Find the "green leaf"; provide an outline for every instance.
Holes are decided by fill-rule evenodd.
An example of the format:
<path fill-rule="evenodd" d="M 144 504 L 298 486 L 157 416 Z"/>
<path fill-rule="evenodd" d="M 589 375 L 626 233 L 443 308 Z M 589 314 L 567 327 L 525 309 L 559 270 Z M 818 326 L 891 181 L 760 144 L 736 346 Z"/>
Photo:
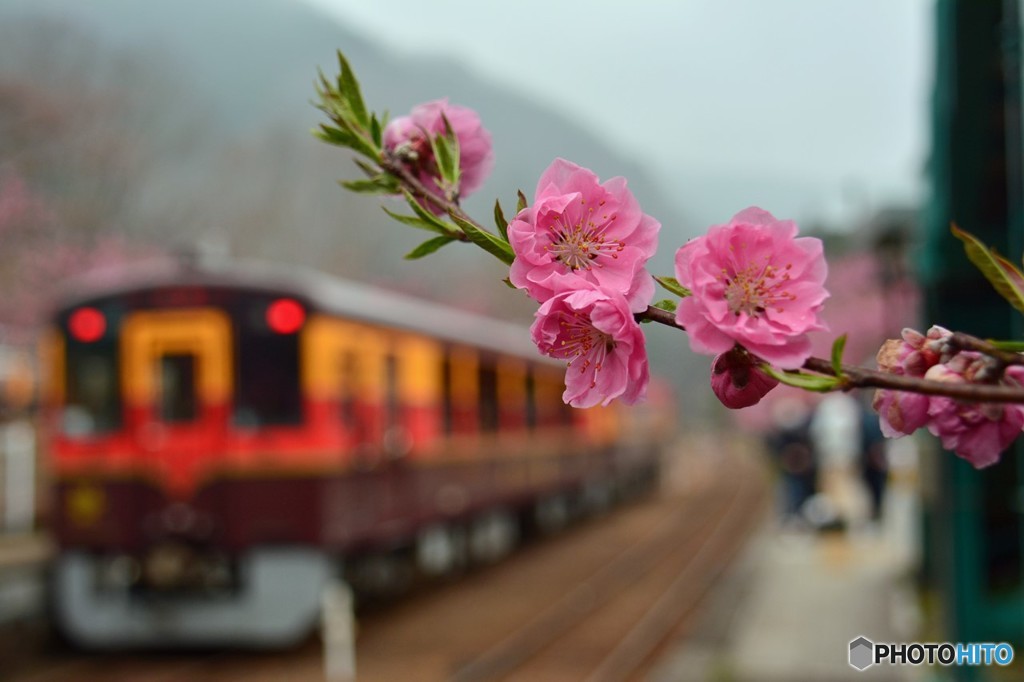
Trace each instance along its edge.
<path fill-rule="evenodd" d="M 997 349 L 1013 352 L 1024 352 L 1024 341 L 1004 340 L 995 340 L 989 339 L 988 342 Z"/>
<path fill-rule="evenodd" d="M 340 74 L 338 78 L 339 90 L 345 99 L 354 118 L 365 130 L 371 124 L 358 82 L 352 69 L 342 52 L 338 50 L 337 54 L 340 68 Z"/>
<path fill-rule="evenodd" d="M 494 217 L 496 226 L 498 229 L 500 234 L 504 241 L 508 242 L 508 233 L 507 235 L 508 224 L 504 216 L 499 200 L 496 200 L 494 210 Z"/>
<path fill-rule="evenodd" d="M 450 225 L 431 212 L 424 208 L 418 200 L 407 190 L 403 190 L 403 194 L 408 204 L 419 218 L 423 221 L 431 224 L 439 231 L 450 236 L 455 236 L 456 230 Z"/>
<path fill-rule="evenodd" d="M 382 206 L 382 210 L 395 220 L 403 224 L 413 227 L 441 234 L 445 236 L 451 236 L 449 229 L 440 228 L 433 223 L 424 220 L 416 216 L 403 215 L 392 211 L 387 208 Z"/>
<path fill-rule="evenodd" d="M 760 369 L 783 384 L 809 391 L 825 393 L 835 390 L 841 386 L 843 382 L 840 378 L 822 375 L 816 375 L 778 370 L 767 364 L 761 364 Z"/>
<path fill-rule="evenodd" d="M 437 236 L 422 243 L 409 253 L 405 255 L 405 259 L 413 260 L 421 258 L 434 252 L 455 240 L 454 238 L 446 236 Z"/>
<path fill-rule="evenodd" d="M 471 241 L 490 253 L 507 265 L 511 265 L 515 257 L 510 245 L 491 233 L 464 219 L 453 213 L 448 213 L 452 219 L 464 232 Z"/>
<path fill-rule="evenodd" d="M 951 227 L 952 234 L 963 242 L 965 251 L 968 258 L 981 272 L 997 291 L 1003 297 L 1017 310 L 1024 313 L 1024 275 L 1009 262 L 987 247 L 973 235 L 959 228 L 954 223 Z"/>
<path fill-rule="evenodd" d="M 672 313 L 676 312 L 677 308 L 677 302 L 673 299 L 663 299 L 653 304 L 653 307 L 661 309 Z"/>
<path fill-rule="evenodd" d="M 390 175 L 379 175 L 369 179 L 359 180 L 338 181 L 343 187 L 353 192 L 359 193 L 382 194 L 396 194 L 399 190 L 396 182 Z"/>
<path fill-rule="evenodd" d="M 502 281 L 507 286 L 512 289 L 517 289 L 517 287 L 511 282 L 510 278 L 506 277 Z"/>
<path fill-rule="evenodd" d="M 375 114 L 371 114 L 370 121 L 370 125 L 371 137 L 375 145 L 379 148 L 381 148 L 383 144 L 382 139 L 382 132 L 383 126 Z"/>
<path fill-rule="evenodd" d="M 838 377 L 842 375 L 842 360 L 845 347 L 847 340 L 847 335 L 844 334 L 835 340 L 831 352 L 831 359 L 832 367 Z"/>
<path fill-rule="evenodd" d="M 346 148 L 352 148 L 354 143 L 354 136 L 350 133 L 341 129 L 326 125 L 327 124 L 321 124 L 320 128 L 312 131 L 313 135 L 319 139 L 329 144 Z"/>
<path fill-rule="evenodd" d="M 679 284 L 679 283 L 674 277 L 663 277 L 655 276 L 654 279 L 666 290 L 682 298 L 685 298 L 691 295 L 691 291 Z"/>
<path fill-rule="evenodd" d="M 528 202 L 526 197 L 521 190 L 517 190 L 517 197 L 518 198 L 517 205 L 517 213 L 521 211 L 528 206 Z"/>
<path fill-rule="evenodd" d="M 445 128 L 445 134 L 434 136 L 430 139 L 435 161 L 437 165 L 439 174 L 446 185 L 457 191 L 460 179 L 460 153 L 458 140 L 446 116 L 442 114 L 442 118 Z"/>

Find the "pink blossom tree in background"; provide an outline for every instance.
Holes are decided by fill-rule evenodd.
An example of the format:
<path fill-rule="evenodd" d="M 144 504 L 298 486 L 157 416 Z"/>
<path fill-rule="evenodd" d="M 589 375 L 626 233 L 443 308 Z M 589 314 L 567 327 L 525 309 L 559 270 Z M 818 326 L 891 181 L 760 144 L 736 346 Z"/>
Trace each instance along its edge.
<path fill-rule="evenodd" d="M 947 447 L 979 468 L 992 465 L 1024 429 L 1024 342 L 986 339 L 935 328 L 926 335 L 907 328 L 901 340 L 882 341 L 894 316 L 909 315 L 915 295 L 898 281 L 896 286 L 862 260 L 850 259 L 834 270 L 831 280 L 821 240 L 799 235 L 798 225 L 757 207 L 745 208 L 728 221 L 675 248 L 675 276 L 652 276 L 645 267 L 656 248 L 660 222 L 642 211 L 621 177 L 601 182 L 594 173 L 567 160 L 555 159 L 539 180 L 532 203 L 519 191 L 515 216 L 507 221 L 500 201 L 494 204 L 494 232 L 464 212 L 459 200 L 478 187 L 491 163 L 490 137 L 471 110 L 438 99 L 389 124 L 367 109 L 353 70 L 339 51 L 340 74 L 332 81 L 321 75 L 318 85 L 319 107 L 330 120 L 314 132 L 322 141 L 355 151 L 366 179 L 341 183 L 351 191 L 403 196 L 412 213 L 400 214 L 384 209 L 399 222 L 435 234 L 405 257 L 422 258 L 455 241 L 475 243 L 510 268 L 506 282 L 539 303 L 531 335 L 540 352 L 567 361 L 565 402 L 578 407 L 643 400 L 650 373 L 641 323 L 652 322 L 687 333 L 692 351 L 714 355 L 710 384 L 715 395 L 730 409 L 756 405 L 780 384 L 816 393 L 873 388 L 884 434 L 896 437 L 925 427 Z M 1013 307 L 1024 314 L 1024 273 L 965 231 L 953 228 L 968 257 Z M 878 350 L 876 370 L 843 362 L 848 350 L 861 360 L 870 346 Z M 830 325 L 826 302 L 836 290 L 856 293 L 840 299 Z M 673 297 L 652 304 L 655 281 Z M 842 334 L 821 348 L 821 332 Z"/>

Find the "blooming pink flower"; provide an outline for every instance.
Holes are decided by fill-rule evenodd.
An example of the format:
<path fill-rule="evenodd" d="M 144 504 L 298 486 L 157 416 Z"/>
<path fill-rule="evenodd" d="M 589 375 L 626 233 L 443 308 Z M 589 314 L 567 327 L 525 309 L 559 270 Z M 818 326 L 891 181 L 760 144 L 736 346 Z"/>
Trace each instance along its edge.
<path fill-rule="evenodd" d="M 538 183 L 533 204 L 521 211 L 508 225 L 508 235 L 516 257 L 511 267 L 510 280 L 518 288 L 525 289 L 534 300 L 546 301 L 558 291 L 579 286 L 585 282 L 623 293 L 635 313 L 645 309 L 654 294 L 654 282 L 645 269 L 646 262 L 655 253 L 660 222 L 643 213 L 622 177 L 613 178 L 602 184 L 593 172 L 562 159 L 556 159 L 542 175 Z"/>
<path fill-rule="evenodd" d="M 780 382 L 764 372 L 758 367 L 756 359 L 743 349 L 736 347 L 731 350 L 717 356 L 712 364 L 711 377 L 711 388 L 723 405 L 731 409 L 745 408 L 755 404 Z"/>
<path fill-rule="evenodd" d="M 551 297 L 540 306 L 531 329 L 533 341 L 544 355 L 569 360 L 563 401 L 575 407 L 589 407 L 599 404 L 606 405 L 617 397 L 627 404 L 632 404 L 645 397 L 649 378 L 649 370 L 643 334 L 622 293 L 583 283 L 579 288 L 566 290 Z"/>
<path fill-rule="evenodd" d="M 928 400 L 929 431 L 940 438 L 944 448 L 967 460 L 976 468 L 984 468 L 997 462 L 1000 455 L 1021 432 L 1024 422 L 1024 406 L 1015 404 L 970 403 L 936 395 Z M 935 365 L 926 372 L 925 378 L 934 380 L 961 383 L 968 381 L 972 371 L 971 360 L 978 358 L 976 353 L 961 352 L 950 363 Z M 1024 386 L 1024 367 L 1014 366 L 1005 370 L 1006 381 Z"/>
<path fill-rule="evenodd" d="M 460 196 L 467 196 L 481 186 L 493 168 L 494 160 L 491 135 L 482 125 L 478 114 L 469 108 L 449 104 L 446 98 L 418 105 L 413 108 L 410 115 L 396 118 L 387 125 L 383 134 L 383 142 L 385 149 L 398 154 L 407 164 L 426 188 L 443 197 L 445 193 L 440 183 L 440 179 L 429 138 L 445 134 L 444 117 L 448 121 L 459 142 L 460 162 L 460 185 L 458 191 Z"/>
<path fill-rule="evenodd" d="M 777 220 L 768 212 L 753 207 L 736 214 L 728 224 L 711 227 L 706 235 L 689 241 L 676 252 L 675 275 L 681 284 L 691 290 L 692 295 L 683 299 L 677 309 L 677 321 L 686 327 L 692 351 L 711 354 L 727 351 L 737 343 L 767 362 L 786 368 L 799 367 L 812 354 L 808 332 L 827 328 L 818 315 L 828 294 L 824 286 L 827 270 L 821 241 L 814 238 L 796 238 L 798 228 L 794 222 Z"/>

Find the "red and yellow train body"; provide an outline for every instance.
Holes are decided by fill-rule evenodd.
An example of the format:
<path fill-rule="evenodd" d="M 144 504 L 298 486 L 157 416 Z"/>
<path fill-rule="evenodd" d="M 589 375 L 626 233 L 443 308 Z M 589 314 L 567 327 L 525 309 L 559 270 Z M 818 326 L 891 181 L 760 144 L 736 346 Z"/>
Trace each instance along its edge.
<path fill-rule="evenodd" d="M 466 528 L 495 514 L 517 515 L 544 501 L 648 474 L 657 465 L 655 440 L 619 438 L 627 415 L 615 409 L 572 410 L 561 403 L 563 368 L 536 357 L 522 329 L 324 278 L 288 276 L 254 267 L 155 275 L 82 294 L 60 311 L 47 346 L 51 367 L 46 431 L 55 486 L 53 524 L 60 551 L 54 591 L 59 622 L 74 639 L 93 645 L 145 644 L 272 643 L 301 637 L 317 614 L 318 592 L 342 562 L 363 554 L 414 546 L 425 530 Z M 154 598 L 162 600 L 159 618 L 145 612 Z M 212 613 L 208 601 L 220 598 L 220 611 Z"/>

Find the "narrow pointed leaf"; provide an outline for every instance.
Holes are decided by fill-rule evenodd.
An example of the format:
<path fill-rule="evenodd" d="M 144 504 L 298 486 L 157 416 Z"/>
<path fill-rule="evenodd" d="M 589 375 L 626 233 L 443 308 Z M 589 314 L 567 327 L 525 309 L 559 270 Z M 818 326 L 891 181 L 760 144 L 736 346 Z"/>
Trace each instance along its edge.
<path fill-rule="evenodd" d="M 959 228 L 954 223 L 951 227 L 952 234 L 964 243 L 964 248 L 968 258 L 981 272 L 997 291 L 1003 297 L 1017 310 L 1024 313 L 1024 287 L 1022 283 L 1024 278 L 1008 260 L 1002 259 L 973 235 Z"/>
<path fill-rule="evenodd" d="M 345 188 L 353 192 L 360 193 L 383 194 L 395 194 L 399 189 L 391 176 L 381 175 L 370 179 L 341 181 L 340 184 Z"/>
<path fill-rule="evenodd" d="M 405 259 L 413 260 L 418 259 L 435 252 L 439 249 L 455 240 L 454 238 L 446 236 L 438 236 L 422 243 L 412 251 L 405 255 Z"/>
<path fill-rule="evenodd" d="M 1024 352 L 1024 341 L 1005 340 L 1005 341 L 988 339 L 988 342 L 998 349 L 1013 352 Z"/>
<path fill-rule="evenodd" d="M 842 359 L 847 339 L 847 335 L 845 334 L 836 339 L 832 347 L 831 354 L 831 359 L 832 367 L 838 377 L 842 374 Z"/>
<path fill-rule="evenodd" d="M 684 287 L 673 277 L 663 277 L 655 276 L 654 278 L 656 282 L 668 291 L 682 298 L 685 298 L 691 295 L 691 291 Z"/>
<path fill-rule="evenodd" d="M 495 223 L 504 241 L 508 242 L 508 224 L 504 216 L 499 200 L 496 200 L 494 210 Z"/>
<path fill-rule="evenodd" d="M 312 131 L 314 136 L 323 141 L 329 144 L 346 148 L 352 148 L 354 143 L 354 136 L 348 132 L 332 126 L 321 124 L 320 128 Z"/>
<path fill-rule="evenodd" d="M 382 134 L 382 126 L 376 115 L 372 114 L 370 120 L 370 126 L 371 136 L 375 145 L 379 148 L 383 147 Z"/>
<path fill-rule="evenodd" d="M 517 193 L 518 202 L 517 200 L 517 213 L 521 211 L 528 206 L 528 202 L 526 197 L 520 189 Z"/>
<path fill-rule="evenodd" d="M 337 52 L 340 67 L 339 88 L 346 100 L 355 120 L 365 129 L 369 127 L 369 117 L 362 96 L 359 84 L 351 67 L 341 51 Z"/>
<path fill-rule="evenodd" d="M 791 372 L 778 370 L 766 364 L 761 364 L 760 369 L 781 383 L 794 387 L 814 392 L 828 392 L 838 389 L 842 384 L 842 380 L 836 377 L 807 374 L 800 372 Z"/>
<path fill-rule="evenodd" d="M 653 304 L 653 307 L 661 309 L 672 313 L 676 312 L 677 308 L 677 302 L 673 299 L 663 299 Z"/>
<path fill-rule="evenodd" d="M 438 227 L 434 224 L 423 220 L 416 216 L 405 215 L 394 212 L 390 210 L 386 207 L 382 207 L 382 210 L 395 220 L 400 223 L 413 227 L 441 234 L 445 236 L 450 236 L 449 231 Z"/>
<path fill-rule="evenodd" d="M 484 230 L 471 222 L 463 219 L 456 214 L 450 213 L 452 219 L 464 232 L 471 241 L 490 253 L 507 265 L 511 265 L 515 257 L 510 245 L 491 233 Z"/>
<path fill-rule="evenodd" d="M 444 234 L 454 235 L 456 231 L 453 227 L 434 214 L 424 208 L 418 200 L 407 190 L 402 190 L 408 204 L 419 218 L 423 221 L 433 225 Z"/>

